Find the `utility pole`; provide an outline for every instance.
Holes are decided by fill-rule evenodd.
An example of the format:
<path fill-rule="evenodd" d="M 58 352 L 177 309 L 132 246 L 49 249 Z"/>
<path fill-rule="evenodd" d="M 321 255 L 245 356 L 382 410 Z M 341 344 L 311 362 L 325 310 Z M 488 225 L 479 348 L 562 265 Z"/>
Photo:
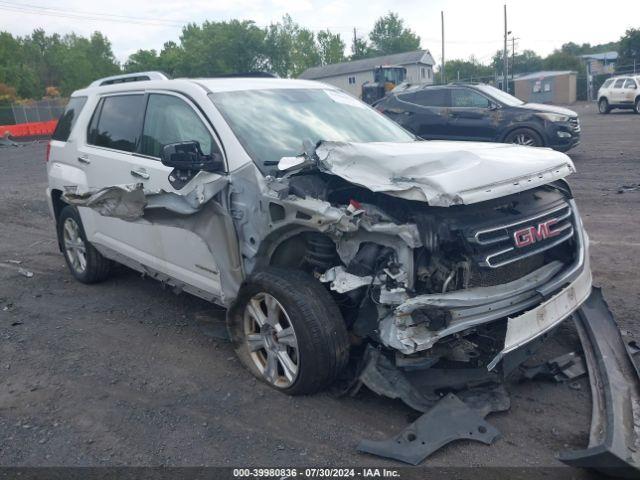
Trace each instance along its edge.
<path fill-rule="evenodd" d="M 441 12 L 441 23 L 442 47 L 441 76 L 441 80 L 442 84 L 446 84 L 445 67 L 445 41 L 444 18 L 444 14 L 442 10 Z"/>
<path fill-rule="evenodd" d="M 503 62 L 503 90 L 508 93 L 508 62 L 507 39 L 508 34 L 507 25 L 507 7 L 505 3 L 504 8 L 504 39 Z"/>
<path fill-rule="evenodd" d="M 354 56 L 357 55 L 357 36 L 356 27 L 354 27 L 353 30 L 353 52 Z"/>
<path fill-rule="evenodd" d="M 513 35 L 511 39 L 512 41 L 512 54 L 511 73 L 511 77 L 513 83 L 514 81 L 515 59 L 515 41 L 519 39 L 516 39 Z"/>

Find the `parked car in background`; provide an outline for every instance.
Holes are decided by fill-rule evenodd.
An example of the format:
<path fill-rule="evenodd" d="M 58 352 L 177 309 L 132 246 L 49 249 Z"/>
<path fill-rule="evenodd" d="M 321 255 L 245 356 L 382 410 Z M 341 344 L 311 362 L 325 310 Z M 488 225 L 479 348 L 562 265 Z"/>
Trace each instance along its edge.
<path fill-rule="evenodd" d="M 580 140 L 580 125 L 577 113 L 565 108 L 542 104 L 526 103 L 513 96 L 494 87 L 483 84 L 451 84 L 439 86 L 419 86 L 396 89 L 389 95 L 374 105 L 377 109 L 416 135 L 424 139 L 460 140 L 501 142 L 540 147 L 549 147 L 561 151 L 566 151 L 578 145 Z"/>
<path fill-rule="evenodd" d="M 613 77 L 606 80 L 598 91 L 598 109 L 601 114 L 608 114 L 613 108 L 624 109 L 634 109 L 636 113 L 640 113 L 640 76 L 622 76 L 620 77 Z"/>

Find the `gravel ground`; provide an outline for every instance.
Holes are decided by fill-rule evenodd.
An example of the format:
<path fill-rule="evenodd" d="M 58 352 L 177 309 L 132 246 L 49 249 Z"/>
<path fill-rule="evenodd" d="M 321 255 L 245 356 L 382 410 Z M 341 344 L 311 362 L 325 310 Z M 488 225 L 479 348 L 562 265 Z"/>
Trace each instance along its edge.
<path fill-rule="evenodd" d="M 88 286 L 73 281 L 57 248 L 53 223 L 48 214 L 45 197 L 44 144 L 18 148 L 0 151 L 0 465 L 35 466 L 168 465 L 253 466 L 314 465 L 351 466 L 361 465 L 396 466 L 400 464 L 357 453 L 355 447 L 361 438 L 385 438 L 404 428 L 417 415 L 403 404 L 363 392 L 354 398 L 336 398 L 328 394 L 291 398 L 278 393 L 260 383 L 241 367 L 224 337 L 223 313 L 219 308 L 188 295 L 177 296 L 124 267 L 104 284 Z M 635 314 L 640 301 L 637 273 L 640 269 L 638 214 L 640 191 L 617 193 L 620 186 L 640 183 L 640 115 L 624 112 L 598 116 L 593 105 L 577 104 L 583 127 L 583 143 L 570 153 L 579 171 L 570 180 L 591 238 L 595 283 L 601 285 L 621 327 L 640 338 L 640 328 Z M 560 450 L 587 445 L 590 414 L 588 380 L 582 379 L 576 388 L 542 382 L 511 382 L 512 408 L 508 413 L 490 415 L 489 419 L 503 434 L 493 446 L 463 441 L 446 446 L 424 463 L 430 466 L 559 466 L 554 454 Z M 568 327 L 544 347 L 542 357 L 575 348 L 575 338 Z M 21 267 L 34 273 L 30 279 L 18 272 Z M 574 479 L 588 475 L 574 470 Z"/>

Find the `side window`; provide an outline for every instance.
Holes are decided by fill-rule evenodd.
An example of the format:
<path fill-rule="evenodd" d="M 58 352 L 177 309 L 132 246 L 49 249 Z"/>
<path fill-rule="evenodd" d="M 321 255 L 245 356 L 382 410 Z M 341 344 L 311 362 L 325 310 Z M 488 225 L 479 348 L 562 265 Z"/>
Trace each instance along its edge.
<path fill-rule="evenodd" d="M 61 117 L 60 118 L 52 135 L 52 140 L 67 141 L 78 117 L 87 100 L 87 97 L 72 97 L 69 101 Z"/>
<path fill-rule="evenodd" d="M 136 148 L 139 136 L 144 98 L 142 94 L 109 96 L 103 98 L 96 109 L 89 128 L 88 137 L 88 143 L 97 146 L 121 150 L 127 152 L 133 152 Z"/>
<path fill-rule="evenodd" d="M 603 83 L 602 88 L 607 88 L 612 84 L 614 80 L 612 79 L 608 79 Z"/>
<path fill-rule="evenodd" d="M 637 88 L 637 86 L 634 80 L 632 79 L 627 79 L 624 85 L 624 88 Z"/>
<path fill-rule="evenodd" d="M 490 104 L 489 100 L 487 98 L 472 90 L 462 88 L 464 89 L 456 89 L 452 90 L 452 107 L 482 108 L 489 108 Z"/>
<path fill-rule="evenodd" d="M 617 80 L 616 81 L 613 88 L 622 88 L 622 87 L 624 83 L 625 79 L 622 78 Z"/>
<path fill-rule="evenodd" d="M 185 141 L 198 141 L 204 154 L 209 155 L 213 152 L 219 152 L 216 144 L 203 122 L 190 105 L 181 99 L 171 95 L 151 94 L 148 101 L 141 144 L 141 153 L 150 156 L 159 157 L 162 147 L 167 144 Z"/>
<path fill-rule="evenodd" d="M 401 95 L 399 95 L 400 99 L 404 101 L 422 106 L 433 107 L 447 107 L 449 103 L 449 99 L 448 90 L 440 88 L 432 89 L 431 88 Z"/>

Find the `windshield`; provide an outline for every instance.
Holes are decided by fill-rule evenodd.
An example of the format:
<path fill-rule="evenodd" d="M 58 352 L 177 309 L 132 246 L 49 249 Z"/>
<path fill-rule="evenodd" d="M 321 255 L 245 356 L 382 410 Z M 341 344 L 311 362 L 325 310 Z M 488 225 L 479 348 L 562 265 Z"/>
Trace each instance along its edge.
<path fill-rule="evenodd" d="M 250 156 L 260 169 L 268 170 L 283 157 L 300 155 L 303 151 L 303 142 L 309 140 L 314 144 L 321 140 L 353 142 L 408 142 L 416 140 L 413 136 L 375 110 L 347 94 L 338 90 L 320 89 L 271 89 L 267 90 L 237 91 L 210 93 L 210 97 Z"/>
<path fill-rule="evenodd" d="M 524 102 L 508 93 L 489 85 L 477 85 L 476 88 L 492 96 L 499 101 L 509 106 L 516 106 L 523 105 Z"/>

